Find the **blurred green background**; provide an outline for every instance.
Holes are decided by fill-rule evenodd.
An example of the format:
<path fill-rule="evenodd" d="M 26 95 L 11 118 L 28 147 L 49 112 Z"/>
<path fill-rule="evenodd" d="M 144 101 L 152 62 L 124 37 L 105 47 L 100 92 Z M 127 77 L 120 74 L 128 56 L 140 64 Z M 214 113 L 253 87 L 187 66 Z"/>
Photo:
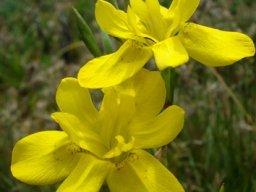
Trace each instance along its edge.
<path fill-rule="evenodd" d="M 99 45 L 105 53 L 109 51 L 102 43 L 102 34 L 94 19 L 94 0 L 64 0 L 60 1 L 44 0 L 0 0 L 0 7 L 0 159 L 0 192 L 7 192 L 31 191 L 46 192 L 55 191 L 56 186 L 29 186 L 14 179 L 9 171 L 12 148 L 17 140 L 31 133 L 44 130 L 59 128 L 50 118 L 51 113 L 58 110 L 55 101 L 55 90 L 62 78 L 68 76 L 76 76 L 78 70 L 84 63 L 93 57 L 80 39 L 72 9 L 72 5 L 80 12 L 94 32 Z M 168 167 L 182 183 L 186 190 L 198 192 L 205 191 L 218 191 L 222 183 L 225 182 L 225 191 L 240 192 L 256 192 L 256 57 L 245 59 L 231 66 L 214 69 L 208 68 L 192 60 L 187 64 L 176 69 L 177 75 L 177 82 L 174 103 L 186 109 L 186 120 L 184 129 L 177 139 L 168 146 Z M 201 0 L 200 6 L 192 18 L 194 22 L 224 30 L 241 31 L 256 40 L 256 0 Z M 113 49 L 117 48 L 120 44 L 111 37 Z M 119 7 L 125 7 L 127 0 L 118 0 Z M 171 2 L 166 0 L 163 4 L 167 5 Z"/>

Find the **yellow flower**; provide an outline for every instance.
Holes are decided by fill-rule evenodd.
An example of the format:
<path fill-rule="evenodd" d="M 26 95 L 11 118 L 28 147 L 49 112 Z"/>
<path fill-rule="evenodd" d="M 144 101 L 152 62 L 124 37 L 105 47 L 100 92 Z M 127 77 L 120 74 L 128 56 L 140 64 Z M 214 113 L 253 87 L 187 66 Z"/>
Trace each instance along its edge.
<path fill-rule="evenodd" d="M 89 88 L 96 88 L 112 86 L 120 83 L 129 78 L 142 68 L 147 61 L 154 55 L 155 61 L 158 68 L 162 70 L 168 67 L 175 67 L 188 62 L 189 56 L 204 64 L 210 66 L 223 66 L 231 64 L 245 57 L 253 56 L 255 53 L 255 48 L 252 40 L 247 36 L 241 33 L 222 31 L 193 23 L 187 22 L 197 8 L 200 0 L 173 0 L 171 5 L 168 9 L 160 5 L 158 0 L 130 0 L 130 5 L 128 6 L 127 13 L 117 9 L 105 0 L 98 0 L 96 4 L 96 18 L 98 23 L 102 29 L 111 35 L 126 40 L 122 46 L 115 53 L 91 60 L 81 69 L 78 75 L 78 79 L 81 86 Z"/>
<path fill-rule="evenodd" d="M 52 114 L 53 119 L 57 122 L 64 131 L 45 131 L 33 134 L 24 138 L 17 142 L 13 150 L 11 170 L 14 177 L 26 183 L 33 184 L 49 184 L 64 180 L 57 191 L 74 192 L 78 191 L 89 192 L 98 191 L 105 180 L 112 192 L 168 192 L 173 191 L 175 192 L 184 191 L 181 185 L 175 177 L 154 157 L 142 149 L 159 147 L 168 143 L 174 139 L 181 130 L 183 126 L 184 116 L 184 111 L 179 107 L 174 105 L 167 108 L 161 112 L 165 99 L 165 86 L 163 81 L 159 72 L 150 72 L 146 70 L 142 70 L 134 76 L 118 86 L 104 89 L 104 97 L 100 108 L 98 111 L 93 104 L 88 90 L 79 86 L 77 79 L 71 78 L 67 78 L 63 79 L 57 91 L 56 97 L 57 103 L 61 111 Z"/>

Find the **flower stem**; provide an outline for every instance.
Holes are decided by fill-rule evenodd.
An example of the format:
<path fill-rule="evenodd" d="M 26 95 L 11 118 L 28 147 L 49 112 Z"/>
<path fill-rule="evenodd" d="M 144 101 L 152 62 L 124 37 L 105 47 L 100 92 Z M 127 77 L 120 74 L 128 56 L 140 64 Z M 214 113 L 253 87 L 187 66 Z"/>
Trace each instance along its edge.
<path fill-rule="evenodd" d="M 165 107 L 167 107 L 173 104 L 174 96 L 176 81 L 176 75 L 175 68 L 170 68 L 172 67 L 168 68 L 163 71 L 162 72 L 162 76 L 165 82 L 166 88 L 166 98 Z"/>
<path fill-rule="evenodd" d="M 166 99 L 164 108 L 166 108 L 171 105 L 173 104 L 174 96 L 176 81 L 176 75 L 175 68 L 169 67 L 171 68 L 168 68 L 163 71 L 162 72 L 162 76 L 165 82 L 166 90 Z M 161 162 L 165 165 L 168 166 L 168 161 L 167 157 L 168 149 L 168 145 L 162 147 L 158 150 L 156 155 Z"/>

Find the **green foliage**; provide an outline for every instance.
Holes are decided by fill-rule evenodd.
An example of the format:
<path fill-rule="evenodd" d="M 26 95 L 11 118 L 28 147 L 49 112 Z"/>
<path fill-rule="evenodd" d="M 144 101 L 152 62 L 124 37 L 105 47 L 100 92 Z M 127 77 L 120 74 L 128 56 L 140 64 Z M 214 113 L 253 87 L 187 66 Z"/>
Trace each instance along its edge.
<path fill-rule="evenodd" d="M 102 31 L 102 40 L 104 52 L 104 54 L 108 54 L 113 52 L 114 51 L 113 47 L 113 43 L 112 43 L 111 39 L 108 34 Z"/>
<path fill-rule="evenodd" d="M 10 53 L 8 54 L 3 54 L 5 53 L 0 54 L 0 62 L 1 60 L 0 67 L 0 83 L 3 83 L 8 85 L 17 86 L 15 87 L 19 86 L 19 85 L 22 80 L 24 75 L 22 66 L 21 66 L 20 62 L 19 58 L 20 59 L 19 55 L 16 54 L 16 50 L 14 53 L 10 55 Z"/>
<path fill-rule="evenodd" d="M 223 183 L 220 188 L 219 192 L 225 192 L 225 188 L 224 183 Z"/>
<path fill-rule="evenodd" d="M 96 57 L 101 55 L 101 53 L 96 41 L 96 40 L 90 28 L 86 22 L 75 8 L 73 8 L 77 22 L 77 24 L 80 34 L 81 38 L 92 54 Z"/>

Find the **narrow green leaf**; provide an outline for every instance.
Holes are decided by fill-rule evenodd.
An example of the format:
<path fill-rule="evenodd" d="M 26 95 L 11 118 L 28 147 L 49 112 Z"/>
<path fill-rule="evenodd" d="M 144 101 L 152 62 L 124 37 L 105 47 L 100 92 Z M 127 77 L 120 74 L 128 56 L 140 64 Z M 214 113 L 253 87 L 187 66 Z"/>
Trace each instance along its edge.
<path fill-rule="evenodd" d="M 108 54 L 113 52 L 114 51 L 112 42 L 108 34 L 102 31 L 102 40 L 104 52 L 104 54 Z"/>
<path fill-rule="evenodd" d="M 95 38 L 90 28 L 86 22 L 75 8 L 73 6 L 73 10 L 75 14 L 77 22 L 77 24 L 80 34 L 81 38 L 87 47 L 94 56 L 97 57 L 102 55 L 100 50 L 98 46 Z"/>
<path fill-rule="evenodd" d="M 224 183 L 223 183 L 220 188 L 219 192 L 225 192 L 225 190 Z"/>

